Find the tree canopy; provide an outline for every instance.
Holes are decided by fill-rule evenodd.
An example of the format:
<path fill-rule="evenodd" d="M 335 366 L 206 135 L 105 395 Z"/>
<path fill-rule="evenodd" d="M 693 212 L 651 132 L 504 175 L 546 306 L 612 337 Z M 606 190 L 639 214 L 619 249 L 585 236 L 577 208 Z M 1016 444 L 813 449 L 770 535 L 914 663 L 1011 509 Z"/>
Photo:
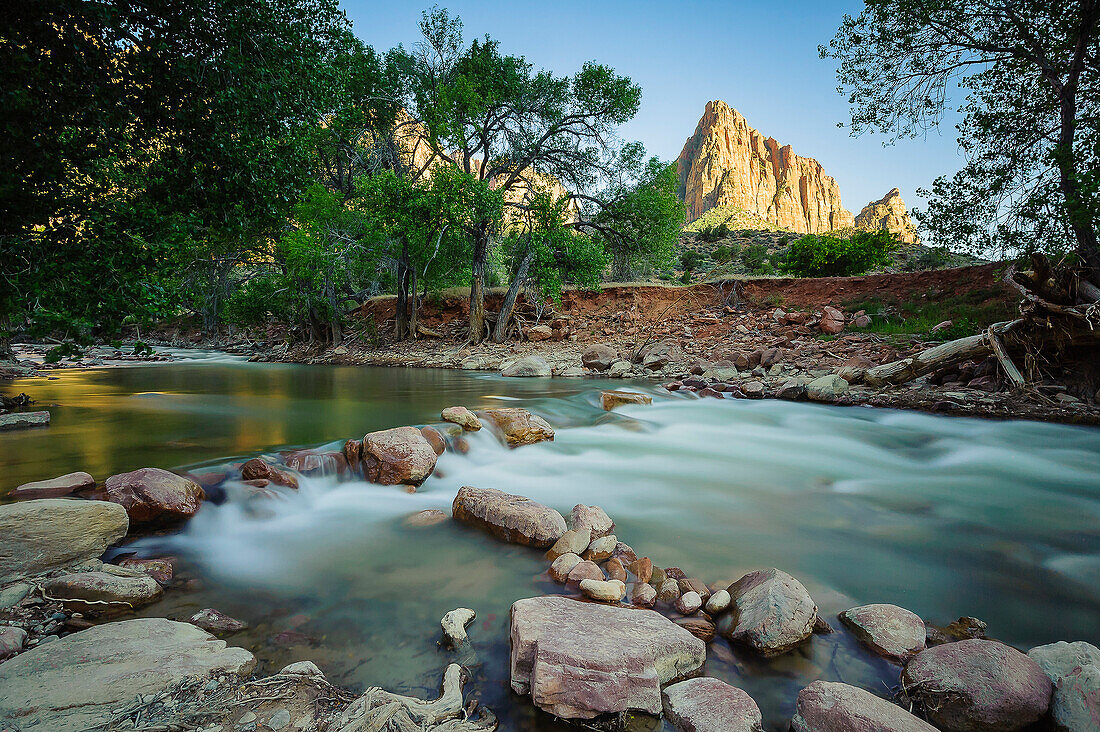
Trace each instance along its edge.
<path fill-rule="evenodd" d="M 928 211 L 920 213 L 921 222 L 938 242 L 977 249 L 1075 251 L 1100 282 L 1100 248 L 1097 237 L 1100 208 L 1100 3 L 1095 0 L 1028 0 L 1006 3 L 983 0 L 867 0 L 859 16 L 846 16 L 834 40 L 821 48 L 821 56 L 839 61 L 838 78 L 852 105 L 852 132 L 880 131 L 895 139 L 920 135 L 939 124 L 956 89 L 966 95 L 957 129 L 966 166 L 953 176 L 938 178 L 931 187 Z"/>

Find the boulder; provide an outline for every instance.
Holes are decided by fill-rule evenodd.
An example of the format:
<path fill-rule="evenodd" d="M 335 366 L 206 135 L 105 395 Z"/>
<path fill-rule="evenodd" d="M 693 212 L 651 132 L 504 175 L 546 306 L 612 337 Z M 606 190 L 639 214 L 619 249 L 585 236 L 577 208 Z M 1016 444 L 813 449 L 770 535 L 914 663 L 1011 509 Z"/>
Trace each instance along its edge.
<path fill-rule="evenodd" d="M 248 675 L 256 664 L 253 655 L 242 648 L 227 648 L 225 642 L 192 625 L 159 618 L 143 618 L 99 625 L 35 647 L 0 665 L 0 729 L 9 725 L 27 732 L 74 732 L 104 725 L 114 717 L 117 709 L 131 704 L 137 696 L 158 693 L 186 678 L 220 672 Z"/>
<path fill-rule="evenodd" d="M 635 354 L 632 362 L 640 364 L 647 370 L 657 370 L 663 368 L 672 361 L 677 360 L 683 357 L 682 351 L 677 343 L 670 339 L 642 346 Z"/>
<path fill-rule="evenodd" d="M 9 493 L 8 497 L 15 500 L 21 500 L 43 498 L 55 498 L 68 496 L 78 491 L 91 489 L 95 487 L 95 480 L 91 475 L 85 472 L 74 472 L 50 479 L 26 483 L 18 486 Z"/>
<path fill-rule="evenodd" d="M 601 408 L 605 411 L 610 411 L 619 406 L 627 404 L 641 404 L 643 405 L 652 403 L 652 397 L 643 394 L 621 391 L 603 391 L 600 397 Z"/>
<path fill-rule="evenodd" d="M 575 529 L 590 529 L 593 540 L 610 534 L 614 530 L 615 524 L 602 508 L 598 506 L 589 506 L 582 504 L 578 504 L 573 507 L 570 517 L 570 525 Z"/>
<path fill-rule="evenodd" d="M 66 608 L 76 611 L 98 613 L 112 613 L 120 611 L 130 611 L 157 601 L 164 591 L 151 576 L 119 576 L 111 573 L 95 571 L 67 574 L 50 580 L 46 585 L 46 592 L 52 597 L 63 601 Z"/>
<path fill-rule="evenodd" d="M 244 463 L 241 467 L 241 476 L 243 481 L 266 480 L 272 483 L 293 489 L 298 489 L 298 482 L 297 477 L 285 471 L 279 469 L 260 458 L 253 458 Z"/>
<path fill-rule="evenodd" d="M 688 616 L 692 615 L 700 609 L 703 601 L 698 593 L 694 591 L 688 591 L 681 594 L 675 605 L 677 611 L 683 615 Z"/>
<path fill-rule="evenodd" d="M 1051 708 L 1051 716 L 1059 732 L 1075 732 L 1079 730 L 1100 729 L 1100 648 L 1083 641 L 1069 643 L 1061 641 L 1031 649 L 1028 654 L 1050 678 L 1054 686 Z"/>
<path fill-rule="evenodd" d="M 533 355 L 521 358 L 504 367 L 501 374 L 506 377 L 547 377 L 551 376 L 552 370 L 550 364 L 541 356 Z"/>
<path fill-rule="evenodd" d="M 524 332 L 528 340 L 535 342 L 549 340 L 554 337 L 554 332 L 552 328 L 544 323 L 527 328 Z"/>
<path fill-rule="evenodd" d="M 625 584 L 628 579 L 627 572 L 621 560 L 617 557 L 613 557 L 605 563 L 604 567 L 609 579 L 619 580 Z"/>
<path fill-rule="evenodd" d="M 677 580 L 668 577 L 657 586 L 657 599 L 663 602 L 671 604 L 676 602 L 680 596 L 679 586 Z"/>
<path fill-rule="evenodd" d="M 225 614 L 213 608 L 205 608 L 192 615 L 188 621 L 192 624 L 216 635 L 225 635 L 235 633 L 248 628 L 248 624 Z"/>
<path fill-rule="evenodd" d="M 836 374 L 818 377 L 806 385 L 806 395 L 808 399 L 820 402 L 833 402 L 848 392 L 849 386 L 847 381 Z"/>
<path fill-rule="evenodd" d="M 125 509 L 115 503 L 64 499 L 39 499 L 0 506 L 0 586 L 25 577 L 100 557 L 109 546 L 127 535 L 129 521 Z"/>
<path fill-rule="evenodd" d="M 193 481 L 159 468 L 142 468 L 137 470 L 112 476 L 105 481 L 104 488 L 106 500 L 123 506 L 128 513 L 131 525 L 140 524 L 166 524 L 188 519 L 198 511 L 205 497 L 204 489 Z"/>
<path fill-rule="evenodd" d="M 47 411 L 38 411 L 34 412 L 28 412 L 0 414 L 0 431 L 26 429 L 34 427 L 48 426 L 50 422 L 50 413 Z"/>
<path fill-rule="evenodd" d="M 716 624 L 707 618 L 695 615 L 676 618 L 672 621 L 706 643 L 710 642 L 714 639 L 716 632 Z"/>
<path fill-rule="evenodd" d="M 690 592 L 694 592 L 698 594 L 703 602 L 709 599 L 712 593 L 705 583 L 696 578 L 688 577 L 677 580 L 682 594 Z"/>
<path fill-rule="evenodd" d="M 460 489 L 453 502 L 452 513 L 455 519 L 477 526 L 505 541 L 543 548 L 551 547 L 566 531 L 565 520 L 557 511 L 522 496 L 509 494 L 493 489 L 482 489 L 465 486 Z"/>
<path fill-rule="evenodd" d="M 581 356 L 581 362 L 584 367 L 598 371 L 604 371 L 610 368 L 611 364 L 618 360 L 618 353 L 614 348 L 606 344 L 596 344 L 587 349 Z"/>
<path fill-rule="evenodd" d="M 811 636 L 817 612 L 816 606 L 803 585 L 797 579 L 778 569 L 770 568 L 749 573 L 728 587 L 731 600 L 733 623 L 725 633 L 731 640 L 741 643 L 765 656 L 774 656 L 792 649 Z"/>
<path fill-rule="evenodd" d="M 705 644 L 658 613 L 624 606 L 586 603 L 563 597 L 537 597 L 516 601 L 511 608 L 511 687 L 517 694 L 530 694 L 537 707 L 564 719 L 590 719 L 602 714 L 636 710 L 658 716 L 662 711 L 661 685 L 699 669 L 705 660 Z"/>
<path fill-rule="evenodd" d="M 948 732 L 983 732 L 987 730 L 1014 730 L 1021 729 L 1043 718 L 1049 710 L 1053 688 L 1051 679 L 1033 659 L 1007 645 L 992 640 L 972 639 L 937 646 L 924 650 L 909 661 L 901 676 L 903 691 L 931 723 Z"/>
<path fill-rule="evenodd" d="M 434 471 L 437 458 L 436 451 L 421 432 L 415 427 L 406 426 L 373 432 L 364 436 L 362 456 L 365 476 L 372 482 L 387 485 L 420 485 Z"/>
<path fill-rule="evenodd" d="M 776 396 L 781 399 L 795 401 L 805 398 L 807 390 L 805 385 L 795 380 L 789 380 L 776 390 Z"/>
<path fill-rule="evenodd" d="M 837 309 L 827 306 L 823 309 L 823 313 L 819 321 L 818 326 L 821 331 L 828 334 L 838 334 L 844 330 L 845 324 L 845 315 Z"/>
<path fill-rule="evenodd" d="M 728 609 L 731 602 L 731 596 L 727 590 L 723 589 L 714 593 L 705 603 L 705 611 L 708 615 L 715 616 L 723 612 Z"/>
<path fill-rule="evenodd" d="M 492 431 L 511 448 L 554 439 L 554 430 L 544 419 L 522 408 L 498 408 L 478 411 L 477 415 L 484 423 L 488 423 Z"/>
<path fill-rule="evenodd" d="M 467 408 L 463 406 L 453 406 L 442 409 L 441 418 L 445 421 L 457 424 L 467 431 L 478 431 L 482 428 L 482 424 L 475 414 Z"/>
<path fill-rule="evenodd" d="M 627 564 L 626 568 L 637 577 L 640 582 L 647 583 L 651 581 L 653 572 L 652 561 L 647 557 L 643 557 L 635 560 Z"/>
<path fill-rule="evenodd" d="M 797 713 L 791 721 L 790 732 L 935 732 L 935 728 L 899 706 L 862 689 L 842 683 L 817 680 L 813 682 L 799 693 L 796 701 Z"/>
<path fill-rule="evenodd" d="M 419 431 L 434 451 L 437 457 L 443 455 L 446 450 L 446 440 L 441 432 L 434 427 L 426 425 L 419 428 Z"/>
<path fill-rule="evenodd" d="M 926 641 L 926 628 L 920 617 L 910 611 L 892 604 L 871 604 L 850 609 L 840 613 L 839 618 L 853 633 L 859 640 L 880 655 L 898 662 L 904 662 L 917 653 L 924 650 Z"/>
<path fill-rule="evenodd" d="M 762 728 L 762 715 L 756 703 L 746 692 L 714 678 L 700 677 L 669 685 L 662 692 L 664 714 L 673 727 L 682 732 L 760 732 Z"/>
<path fill-rule="evenodd" d="M 0 626 L 0 661 L 4 661 L 8 658 L 17 654 L 22 650 L 26 642 L 28 635 L 22 627 Z"/>

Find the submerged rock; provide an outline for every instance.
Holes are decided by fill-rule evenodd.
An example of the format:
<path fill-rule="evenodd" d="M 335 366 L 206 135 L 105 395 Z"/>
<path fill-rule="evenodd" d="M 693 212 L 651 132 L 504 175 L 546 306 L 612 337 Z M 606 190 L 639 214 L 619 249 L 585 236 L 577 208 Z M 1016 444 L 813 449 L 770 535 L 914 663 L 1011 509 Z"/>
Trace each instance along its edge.
<path fill-rule="evenodd" d="M 687 680 L 670 685 L 663 690 L 662 694 L 665 717 L 679 732 L 760 732 L 762 728 L 762 715 L 756 703 L 746 692 L 714 678 L 702 677 Z"/>
<path fill-rule="evenodd" d="M 850 609 L 840 613 L 839 618 L 853 633 L 860 641 L 882 656 L 902 663 L 925 648 L 926 638 L 926 628 L 919 616 L 901 607 L 890 604 L 871 604 Z"/>
<path fill-rule="evenodd" d="M 28 429 L 34 427 L 48 426 L 50 422 L 50 413 L 46 411 L 11 413 L 0 414 L 0 431 Z"/>
<path fill-rule="evenodd" d="M 423 527 L 435 525 L 448 521 L 450 517 L 443 511 L 436 509 L 426 509 L 408 516 L 404 521 L 404 525 L 412 527 Z"/>
<path fill-rule="evenodd" d="M 500 408 L 477 411 L 477 415 L 484 423 L 488 423 L 492 431 L 511 448 L 555 439 L 555 433 L 551 426 L 543 419 L 522 408 Z"/>
<path fill-rule="evenodd" d="M 0 729 L 7 723 L 20 729 L 56 732 L 75 732 L 106 724 L 114 715 L 116 709 L 130 704 L 139 695 L 158 693 L 187 677 L 202 676 L 217 671 L 247 675 L 256 664 L 253 655 L 242 648 L 227 648 L 225 642 L 192 625 L 158 618 L 143 618 L 99 625 L 33 648 L 0 665 Z"/>
<path fill-rule="evenodd" d="M 191 616 L 188 621 L 192 624 L 216 635 L 231 634 L 248 628 L 248 624 L 227 615 L 213 608 L 205 608 Z"/>
<path fill-rule="evenodd" d="M 566 531 L 565 520 L 557 511 L 522 496 L 509 494 L 493 489 L 485 489 L 463 486 L 454 499 L 452 513 L 455 519 L 481 528 L 505 541 L 543 548 L 551 547 Z"/>
<path fill-rule="evenodd" d="M 366 477 L 372 482 L 387 485 L 397 485 L 401 484 L 419 486 L 435 469 L 437 453 L 419 429 L 407 426 L 373 432 L 364 436 L 362 460 Z"/>
<path fill-rule="evenodd" d="M 658 613 L 619 606 L 586 603 L 562 597 L 538 597 L 515 601 L 511 611 L 511 687 L 517 694 L 530 694 L 535 704 L 547 712 L 568 719 L 590 719 L 601 714 L 635 710 L 658 716 L 662 710 L 661 685 L 700 668 L 705 660 L 705 644 Z"/>
<path fill-rule="evenodd" d="M 693 635 L 708 644 L 715 636 L 717 628 L 715 623 L 705 617 L 697 616 L 675 618 L 673 622 L 685 629 Z"/>
<path fill-rule="evenodd" d="M 619 406 L 626 404 L 639 404 L 644 405 L 652 403 L 652 397 L 643 394 L 621 391 L 603 391 L 600 397 L 601 408 L 605 411 L 610 411 Z"/>
<path fill-rule="evenodd" d="M 159 599 L 163 592 L 159 584 L 150 576 L 119 576 L 103 572 L 80 572 L 57 577 L 46 584 L 46 591 L 50 597 L 64 601 L 65 608 L 98 614 L 132 610 L 152 603 Z"/>
<path fill-rule="evenodd" d="M 142 468 L 131 472 L 112 476 L 105 481 L 104 488 L 106 500 L 124 506 L 129 516 L 131 525 L 172 523 L 188 519 L 198 511 L 205 497 L 204 489 L 193 481 L 159 468 Z"/>
<path fill-rule="evenodd" d="M 348 461 L 343 451 L 308 449 L 302 449 L 285 454 L 284 459 L 286 466 L 290 469 L 306 475 L 332 475 L 344 473 L 348 467 Z M 288 476 L 293 479 L 292 475 Z"/>
<path fill-rule="evenodd" d="M 1075 732 L 1079 730 L 1100 729 L 1100 648 L 1083 641 L 1069 643 L 1061 641 L 1031 649 L 1028 654 L 1050 678 L 1054 686 L 1051 708 L 1051 716 L 1059 732 Z"/>
<path fill-rule="evenodd" d="M 482 428 L 482 424 L 475 414 L 467 408 L 463 406 L 453 406 L 442 409 L 441 418 L 445 421 L 457 424 L 467 431 L 478 431 Z"/>
<path fill-rule="evenodd" d="M 62 499 L 39 499 L 0 506 L 0 577 L 0 586 L 21 578 L 100 557 L 108 547 L 126 536 L 130 524 L 125 508 L 111 502 Z"/>
<path fill-rule="evenodd" d="M 778 655 L 792 649 L 811 636 L 817 614 L 816 606 L 803 585 L 798 580 L 781 570 L 770 568 L 749 573 L 728 587 L 735 621 L 726 634 L 731 640 L 741 643 L 766 656 Z"/>
<path fill-rule="evenodd" d="M 95 488 L 95 480 L 91 475 L 85 472 L 73 472 L 51 479 L 26 483 L 18 486 L 9 493 L 8 497 L 15 500 L 20 500 L 44 498 L 57 498 L 71 495 L 79 491 Z"/>
<path fill-rule="evenodd" d="M 552 370 L 550 364 L 541 356 L 534 355 L 521 358 L 504 367 L 501 373 L 502 376 L 509 377 L 547 377 L 551 376 Z"/>
<path fill-rule="evenodd" d="M 1033 659 L 1011 647 L 996 641 L 973 639 L 933 647 L 920 652 L 905 666 L 901 679 L 904 692 L 934 725 L 950 732 L 979 732 L 985 730 L 1018 730 L 1036 722 L 1047 714 L 1053 689 L 1051 679 Z"/>
<path fill-rule="evenodd" d="M 173 579 L 175 568 L 175 563 L 172 557 L 146 558 L 127 557 L 119 562 L 119 566 L 139 571 L 151 577 L 162 585 L 166 585 Z"/>
<path fill-rule="evenodd" d="M 441 620 L 441 627 L 447 643 L 453 647 L 460 645 L 467 640 L 466 628 L 476 617 L 476 612 L 469 608 L 457 608 L 446 613 Z"/>
<path fill-rule="evenodd" d="M 847 684 L 817 680 L 798 693 L 797 704 L 797 713 L 791 721 L 791 732 L 935 732 L 935 728 L 899 706 L 862 689 Z"/>

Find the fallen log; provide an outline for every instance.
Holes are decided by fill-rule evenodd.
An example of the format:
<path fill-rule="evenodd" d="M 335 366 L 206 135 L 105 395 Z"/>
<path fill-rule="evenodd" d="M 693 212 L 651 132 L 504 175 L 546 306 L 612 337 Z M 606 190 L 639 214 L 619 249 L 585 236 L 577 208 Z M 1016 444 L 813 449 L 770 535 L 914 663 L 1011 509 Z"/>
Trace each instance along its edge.
<path fill-rule="evenodd" d="M 927 349 L 910 357 L 868 369 L 863 375 L 863 383 L 873 387 L 905 383 L 948 366 L 966 361 L 984 358 L 992 354 L 994 348 L 990 339 L 1016 329 L 1024 321 L 1016 320 L 994 324 L 984 333 L 947 342 Z"/>

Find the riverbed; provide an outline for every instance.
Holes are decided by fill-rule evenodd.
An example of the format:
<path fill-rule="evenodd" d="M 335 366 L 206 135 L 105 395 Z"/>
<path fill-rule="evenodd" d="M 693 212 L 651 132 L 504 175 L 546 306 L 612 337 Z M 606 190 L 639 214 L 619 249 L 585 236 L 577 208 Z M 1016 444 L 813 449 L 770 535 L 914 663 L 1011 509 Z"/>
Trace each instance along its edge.
<path fill-rule="evenodd" d="M 1057 640 L 1100 640 L 1100 430 L 1039 423 L 986 421 L 864 408 L 844 408 L 775 401 L 721 401 L 668 393 L 651 383 L 571 379 L 510 379 L 463 371 L 258 364 L 210 356 L 178 363 L 55 372 L 56 379 L 15 381 L 8 392 L 26 391 L 54 416 L 49 429 L 0 434 L 0 493 L 24 482 L 84 469 L 98 479 L 146 465 L 190 470 L 291 447 L 331 443 L 386 427 L 437 422 L 443 406 L 523 406 L 544 417 L 557 429 L 556 441 L 507 451 L 485 431 L 468 436 L 468 454 L 445 453 L 435 473 L 417 492 L 330 477 L 302 478 L 300 491 L 261 501 L 233 495 L 221 506 L 208 505 L 178 534 L 138 540 L 128 551 L 177 555 L 193 589 L 172 592 L 142 614 L 180 618 L 213 606 L 252 625 L 231 640 L 255 652 L 269 672 L 300 658 L 315 660 L 333 682 L 360 690 L 372 685 L 433 698 L 443 668 L 454 659 L 473 670 L 471 689 L 511 730 L 558 729 L 557 723 L 508 690 L 508 608 L 515 599 L 561 590 L 547 579 L 541 552 L 506 544 L 453 522 L 413 529 L 403 518 L 426 508 L 448 509 L 460 485 L 476 485 L 522 494 L 567 513 L 575 503 L 599 504 L 616 520 L 618 537 L 661 566 L 678 566 L 707 582 L 736 580 L 748 570 L 776 566 L 800 578 L 835 628 L 835 613 L 857 604 L 890 601 L 939 624 L 967 614 L 987 621 L 989 635 L 1024 649 Z M 862 651 L 846 631 L 820 636 L 781 658 L 763 662 L 719 639 L 709 645 L 706 672 L 742 687 L 760 704 L 767 729 L 786 729 L 798 691 L 813 679 L 841 680 L 888 695 L 899 668 Z M 440 616 L 459 605 L 477 610 L 468 645 L 456 653 L 438 646 Z M 653 394 L 654 404 L 602 412 L 599 391 L 623 387 Z"/>

